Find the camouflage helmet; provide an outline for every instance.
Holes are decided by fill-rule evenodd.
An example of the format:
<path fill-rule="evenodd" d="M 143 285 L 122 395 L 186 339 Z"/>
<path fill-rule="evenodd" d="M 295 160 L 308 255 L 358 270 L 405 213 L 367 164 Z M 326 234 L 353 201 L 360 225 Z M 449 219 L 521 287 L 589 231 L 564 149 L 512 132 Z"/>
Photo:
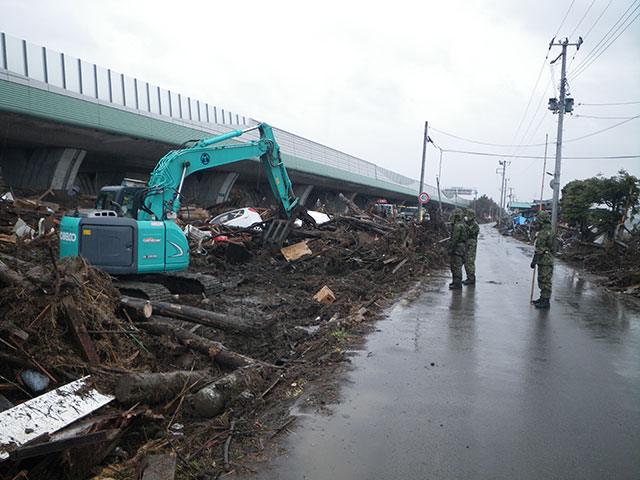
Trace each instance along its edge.
<path fill-rule="evenodd" d="M 537 216 L 536 221 L 537 223 L 538 221 L 540 225 L 543 225 L 550 224 L 550 217 L 548 212 L 546 211 L 541 211 Z"/>
<path fill-rule="evenodd" d="M 461 221 L 463 218 L 463 213 L 461 209 L 457 208 L 453 210 L 453 211 L 450 218 L 451 222 L 453 223 Z"/>
<path fill-rule="evenodd" d="M 467 209 L 465 212 L 466 216 L 470 222 L 471 221 L 474 220 L 476 215 L 474 210 L 472 209 Z"/>

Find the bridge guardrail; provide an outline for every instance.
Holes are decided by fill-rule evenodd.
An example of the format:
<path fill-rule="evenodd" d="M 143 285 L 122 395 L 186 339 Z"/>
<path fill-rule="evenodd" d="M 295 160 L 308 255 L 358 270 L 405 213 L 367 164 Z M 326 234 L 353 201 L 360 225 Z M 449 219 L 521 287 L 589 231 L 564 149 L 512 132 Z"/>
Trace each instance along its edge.
<path fill-rule="evenodd" d="M 12 74 L 34 80 L 48 86 L 56 87 L 55 91 L 77 96 L 118 108 L 133 110 L 142 115 L 160 116 L 166 121 L 183 124 L 192 124 L 215 135 L 241 126 L 255 124 L 256 120 L 229 111 L 210 104 L 97 65 L 0 32 L 0 68 Z M 301 158 L 357 174 L 367 178 L 383 181 L 407 189 L 414 190 L 417 196 L 419 189 L 418 181 L 361 159 L 274 127 L 282 152 Z M 438 191 L 433 187 L 425 185 L 425 190 L 434 198 Z M 443 194 L 443 198 L 453 198 Z"/>

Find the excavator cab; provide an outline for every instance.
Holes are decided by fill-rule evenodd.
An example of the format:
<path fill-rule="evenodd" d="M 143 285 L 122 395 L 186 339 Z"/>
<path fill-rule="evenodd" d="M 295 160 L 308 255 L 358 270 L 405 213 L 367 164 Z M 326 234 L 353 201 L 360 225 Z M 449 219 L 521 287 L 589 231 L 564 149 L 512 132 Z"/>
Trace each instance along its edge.
<path fill-rule="evenodd" d="M 141 195 L 146 188 L 141 186 L 104 186 L 99 192 L 96 201 L 95 210 L 112 210 L 116 212 L 118 217 L 137 219 Z"/>

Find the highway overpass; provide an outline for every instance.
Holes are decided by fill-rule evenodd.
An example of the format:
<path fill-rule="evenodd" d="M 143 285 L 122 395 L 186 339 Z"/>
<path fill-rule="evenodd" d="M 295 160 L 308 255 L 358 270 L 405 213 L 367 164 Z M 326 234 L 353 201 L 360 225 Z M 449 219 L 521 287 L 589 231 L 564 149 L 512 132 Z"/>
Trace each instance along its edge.
<path fill-rule="evenodd" d="M 59 52 L 0 33 L 0 167 L 5 184 L 19 191 L 63 191 L 78 184 L 84 193 L 92 194 L 105 184 L 119 184 L 125 176 L 146 180 L 158 160 L 170 150 L 188 140 L 215 136 L 258 123 L 253 119 Z M 377 198 L 386 198 L 389 202 L 416 204 L 420 182 L 369 162 L 282 130 L 272 125 L 296 194 L 310 207 L 316 202 L 333 203 L 340 192 L 361 205 Z M 227 200 L 235 185 L 245 185 L 262 194 L 268 189 L 257 158 L 248 160 L 188 178 L 185 188 L 187 196 L 206 206 Z M 443 206 L 466 205 L 469 201 L 442 194 Z M 435 202 L 439 194 L 434 187 L 425 185 L 424 189 Z M 240 141 L 257 139 L 255 131 L 242 136 Z"/>

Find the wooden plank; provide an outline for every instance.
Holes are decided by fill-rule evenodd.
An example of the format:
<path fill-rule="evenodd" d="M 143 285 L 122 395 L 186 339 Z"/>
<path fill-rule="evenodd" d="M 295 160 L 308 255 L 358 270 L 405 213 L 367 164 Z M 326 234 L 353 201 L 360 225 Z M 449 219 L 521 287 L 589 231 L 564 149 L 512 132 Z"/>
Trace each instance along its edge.
<path fill-rule="evenodd" d="M 9 452 L 42 435 L 53 433 L 98 409 L 112 401 L 116 397 L 101 394 L 97 390 L 87 387 L 87 381 L 89 375 L 0 413 L 0 461 L 6 460 L 9 456 Z"/>
<path fill-rule="evenodd" d="M 281 252 L 288 263 L 289 262 L 295 260 L 305 255 L 310 255 L 313 253 L 308 246 L 307 241 L 303 241 L 287 247 L 281 248 Z"/>
<path fill-rule="evenodd" d="M 114 440 L 121 430 L 115 429 L 113 430 L 105 430 L 58 440 L 43 443 L 31 446 L 27 446 L 19 448 L 10 452 L 10 458 L 13 460 L 29 458 L 48 454 L 58 452 L 76 447 L 83 447 L 90 444 Z"/>
<path fill-rule="evenodd" d="M 83 316 L 77 308 L 72 298 L 68 296 L 64 298 L 62 303 L 65 307 L 68 321 L 85 356 L 88 361 L 93 364 L 100 364 L 100 359 L 94 345 L 88 333 L 85 325 Z"/>

